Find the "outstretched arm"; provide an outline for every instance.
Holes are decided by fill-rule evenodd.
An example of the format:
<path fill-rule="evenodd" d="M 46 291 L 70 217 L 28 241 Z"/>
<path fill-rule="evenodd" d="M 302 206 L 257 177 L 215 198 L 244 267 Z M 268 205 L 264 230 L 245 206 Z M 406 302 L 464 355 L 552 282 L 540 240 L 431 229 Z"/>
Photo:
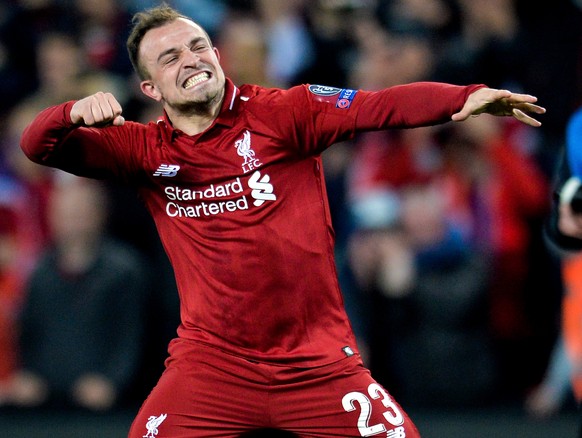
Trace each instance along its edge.
<path fill-rule="evenodd" d="M 513 116 L 519 121 L 534 127 L 540 127 L 542 123 L 528 114 L 543 114 L 547 111 L 543 107 L 536 105 L 537 97 L 525 94 L 514 93 L 510 91 L 487 88 L 481 88 L 470 94 L 462 109 L 451 117 L 453 121 L 463 121 L 470 117 L 485 113 L 497 116 Z"/>

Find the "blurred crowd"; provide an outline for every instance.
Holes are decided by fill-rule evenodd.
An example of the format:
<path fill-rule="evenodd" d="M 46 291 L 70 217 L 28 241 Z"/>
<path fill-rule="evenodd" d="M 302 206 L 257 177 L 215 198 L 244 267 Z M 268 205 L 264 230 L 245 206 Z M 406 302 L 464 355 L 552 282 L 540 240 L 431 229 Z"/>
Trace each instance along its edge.
<path fill-rule="evenodd" d="M 219 51 L 226 73 L 234 82 L 283 87 L 306 83 L 370 90 L 427 80 L 464 84 L 477 83 L 536 95 L 548 111 L 537 130 L 508 119 L 482 116 L 463 123 L 409 130 L 368 133 L 328 149 L 323 157 L 336 236 L 339 274 L 347 308 L 365 360 L 375 376 L 406 406 L 476 406 L 492 403 L 522 403 L 532 414 L 542 416 L 557 410 L 569 394 L 568 371 L 560 371 L 563 280 L 561 261 L 544 246 L 541 229 L 550 205 L 552 174 L 563 145 L 567 117 L 582 103 L 582 2 L 574 0 L 539 2 L 523 0 L 176 0 L 167 2 L 205 27 Z M 152 0 L 0 0 L 0 315 L 0 404 L 33 407 L 50 402 L 97 410 L 109 409 L 145 396 L 162 370 L 166 347 L 180 320 L 172 271 L 148 216 L 131 188 L 76 178 L 33 164 L 21 154 L 18 143 L 22 130 L 43 107 L 109 90 L 123 105 L 125 119 L 146 122 L 160 117 L 159 107 L 142 96 L 124 46 L 133 12 L 158 4 Z"/>

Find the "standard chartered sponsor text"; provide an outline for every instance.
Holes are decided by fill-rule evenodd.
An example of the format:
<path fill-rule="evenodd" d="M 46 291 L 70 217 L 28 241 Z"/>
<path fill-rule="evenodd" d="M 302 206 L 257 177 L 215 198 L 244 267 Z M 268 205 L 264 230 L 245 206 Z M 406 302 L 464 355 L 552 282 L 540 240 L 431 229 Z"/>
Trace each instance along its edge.
<path fill-rule="evenodd" d="M 197 190 L 172 186 L 166 187 L 164 191 L 166 196 L 169 201 L 166 205 L 166 212 L 169 217 L 190 217 L 194 218 L 198 217 L 215 215 L 227 212 L 233 212 L 237 210 L 247 210 L 249 206 L 246 196 L 242 196 L 236 199 L 222 200 L 216 198 L 230 197 L 243 192 L 243 187 L 239 177 L 235 181 L 222 184 L 212 184 L 206 188 L 201 190 Z M 201 200 L 203 201 L 192 205 L 183 204 L 184 201 L 195 201 Z"/>

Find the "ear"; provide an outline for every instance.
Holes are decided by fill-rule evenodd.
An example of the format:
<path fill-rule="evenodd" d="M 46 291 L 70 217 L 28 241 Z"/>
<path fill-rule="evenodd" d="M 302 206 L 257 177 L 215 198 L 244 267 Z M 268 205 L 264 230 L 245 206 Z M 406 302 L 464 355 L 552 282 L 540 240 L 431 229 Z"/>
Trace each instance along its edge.
<path fill-rule="evenodd" d="M 220 60 L 220 54 L 217 48 L 215 47 L 213 47 L 213 50 L 217 59 Z"/>
<path fill-rule="evenodd" d="M 145 80 L 140 83 L 140 88 L 143 94 L 150 98 L 151 98 L 159 102 L 162 98 L 162 96 L 159 90 L 151 80 Z"/>

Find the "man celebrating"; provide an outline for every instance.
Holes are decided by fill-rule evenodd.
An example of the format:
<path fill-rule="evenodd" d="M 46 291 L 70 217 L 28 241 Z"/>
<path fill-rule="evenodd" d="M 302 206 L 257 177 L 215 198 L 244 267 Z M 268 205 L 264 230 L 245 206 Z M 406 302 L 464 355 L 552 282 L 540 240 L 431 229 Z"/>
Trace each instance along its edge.
<path fill-rule="evenodd" d="M 541 124 L 529 115 L 545 113 L 532 96 L 491 89 L 482 85 L 464 86 L 421 82 L 372 92 L 315 85 L 298 86 L 285 90 L 233 84 L 223 73 L 218 52 L 202 27 L 165 5 L 136 14 L 127 46 L 144 94 L 160 103 L 165 113 L 160 121 L 145 125 L 123 120 L 121 106 L 112 94 L 100 93 L 43 110 L 23 133 L 21 146 L 31 160 L 87 177 L 119 179 L 135 186 L 151 214 L 175 271 L 181 302 L 181 320 L 177 338 L 171 342 L 165 372 L 137 415 L 129 434 L 132 438 L 147 436 L 210 436 L 233 437 L 257 428 L 276 428 L 311 437 L 382 435 L 407 438 L 419 436 L 415 426 L 386 390 L 374 380 L 362 364 L 344 308 L 334 265 L 333 236 L 320 155 L 330 145 L 366 130 L 409 128 L 465 119 L 477 114 L 511 115 L 533 127 Z"/>

